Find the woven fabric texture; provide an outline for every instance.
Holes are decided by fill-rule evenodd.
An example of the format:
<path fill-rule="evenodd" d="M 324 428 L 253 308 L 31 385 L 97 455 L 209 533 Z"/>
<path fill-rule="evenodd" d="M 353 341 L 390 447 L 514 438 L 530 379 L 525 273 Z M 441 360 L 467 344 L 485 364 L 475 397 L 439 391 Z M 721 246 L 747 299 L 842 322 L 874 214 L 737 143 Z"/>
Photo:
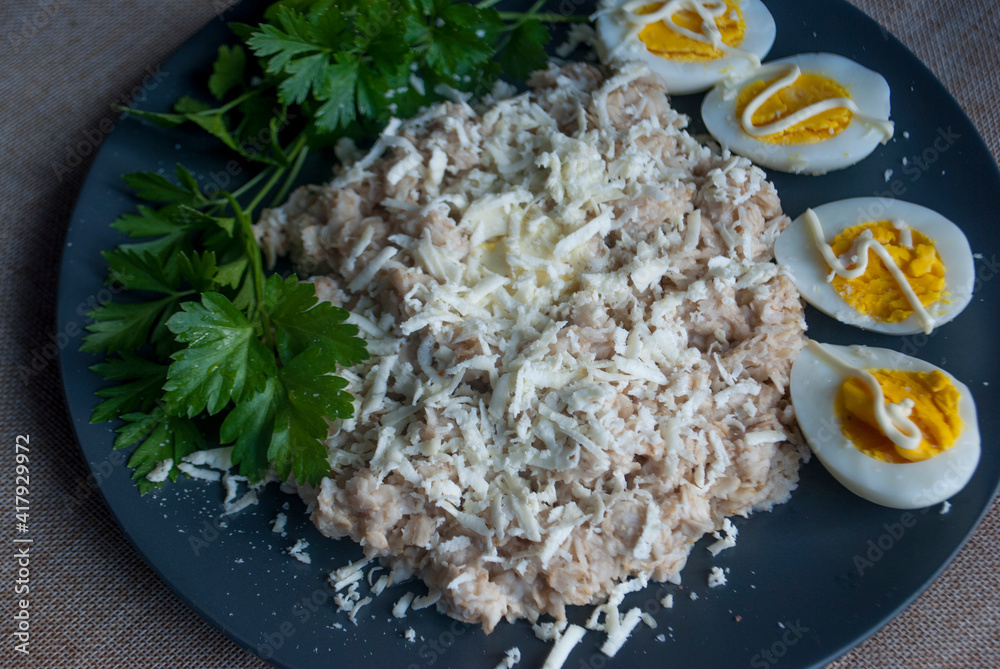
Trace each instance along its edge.
<path fill-rule="evenodd" d="M 30 656 L 22 657 L 11 649 L 14 561 L 4 560 L 3 630 L 2 667 L 144 667 L 211 668 L 269 666 L 225 637 L 182 603 L 136 555 L 117 527 L 98 492 L 87 484 L 87 469 L 76 443 L 64 404 L 57 365 L 51 358 L 58 265 L 70 212 L 91 160 L 86 156 L 68 171 L 55 168 L 83 145 L 91 155 L 118 117 L 111 104 L 127 101 L 151 70 L 205 23 L 216 20 L 225 0 L 70 2 L 66 0 L 27 0 L 0 3 L 0 153 L 5 167 L 0 174 L 0 387 L 4 476 L 0 477 L 0 500 L 14 500 L 13 445 L 19 433 L 31 436 L 32 635 Z M 1000 667 L 1000 510 L 995 504 L 985 521 L 943 576 L 897 619 L 830 667 Z M 997 67 L 1000 8 L 993 0 L 942 2 L 935 0 L 851 0 L 898 37 L 942 80 L 976 124 L 995 157 L 1000 155 L 1000 71 Z M 27 378 L 17 372 L 35 358 L 40 369 Z M 9 543 L 13 527 L 3 533 Z"/>

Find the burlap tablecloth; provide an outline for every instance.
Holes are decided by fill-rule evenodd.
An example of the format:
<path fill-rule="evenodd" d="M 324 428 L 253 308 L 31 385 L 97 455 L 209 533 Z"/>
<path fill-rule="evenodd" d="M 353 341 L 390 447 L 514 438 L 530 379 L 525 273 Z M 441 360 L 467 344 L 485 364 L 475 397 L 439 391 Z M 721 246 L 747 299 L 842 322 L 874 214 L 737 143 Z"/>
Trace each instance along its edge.
<path fill-rule="evenodd" d="M 228 639 L 180 602 L 135 554 L 115 524 L 99 494 L 82 484 L 87 474 L 64 407 L 57 367 L 51 363 L 25 384 L 16 373 L 53 334 L 57 268 L 68 219 L 90 160 L 59 176 L 53 168 L 84 138 L 102 137 L 118 118 L 109 104 L 127 99 L 146 73 L 207 22 L 217 20 L 216 9 L 226 3 L 201 0 L 85 2 L 62 0 L 4 0 L 0 5 L 0 253 L 0 323 L 3 447 L 0 501 L 13 507 L 13 446 L 16 434 L 31 433 L 31 531 L 34 541 L 31 580 L 31 654 L 27 659 L 12 650 L 14 560 L 3 557 L 1 667 L 263 667 L 267 665 Z M 944 575 L 897 619 L 831 667 L 1000 667 L 1000 512 L 995 504 L 986 520 Z M 939 77 L 973 119 L 996 158 L 1000 153 L 1000 52 L 1000 8 L 994 0 L 947 2 L 931 0 L 852 0 L 908 45 Z M 8 547 L 13 537 L 13 518 L 1 532 Z"/>

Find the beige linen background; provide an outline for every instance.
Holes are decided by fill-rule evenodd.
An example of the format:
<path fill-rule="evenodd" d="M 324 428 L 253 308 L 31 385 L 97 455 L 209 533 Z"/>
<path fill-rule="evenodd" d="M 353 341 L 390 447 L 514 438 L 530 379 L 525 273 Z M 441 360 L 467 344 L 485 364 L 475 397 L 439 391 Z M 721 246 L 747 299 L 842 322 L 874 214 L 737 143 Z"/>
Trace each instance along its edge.
<path fill-rule="evenodd" d="M 109 105 L 127 98 L 147 73 L 208 21 L 214 21 L 222 0 L 71 2 L 67 0 L 1 0 L 0 7 L 0 344 L 0 420 L 0 499 L 4 513 L 13 506 L 13 445 L 16 434 L 31 434 L 32 638 L 28 659 L 12 652 L 13 560 L 0 558 L 2 627 L 0 667 L 162 667 L 207 668 L 268 666 L 229 640 L 179 601 L 135 554 L 114 523 L 99 494 L 83 485 L 87 472 L 66 415 L 57 368 L 52 363 L 24 384 L 16 373 L 53 334 L 57 270 L 69 214 L 91 159 L 58 175 L 52 166 L 86 138 L 96 145 L 117 119 Z M 831 667 L 998 667 L 1000 660 L 1000 515 L 997 505 L 946 573 L 896 620 Z M 982 133 L 995 157 L 1000 155 L 1000 52 L 1000 8 L 994 0 L 947 2 L 931 0 L 851 0 L 909 46 L 957 98 Z M 2 542 L 12 546 L 13 517 L 0 523 Z M 329 658 L 321 666 L 336 666 Z"/>

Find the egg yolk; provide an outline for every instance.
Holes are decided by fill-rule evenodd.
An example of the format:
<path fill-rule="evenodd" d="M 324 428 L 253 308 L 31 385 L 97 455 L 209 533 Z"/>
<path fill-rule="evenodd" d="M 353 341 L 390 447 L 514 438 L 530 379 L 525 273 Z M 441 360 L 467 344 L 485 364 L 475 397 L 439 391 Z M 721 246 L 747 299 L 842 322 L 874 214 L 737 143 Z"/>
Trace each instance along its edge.
<path fill-rule="evenodd" d="M 876 421 L 873 408 L 873 398 L 865 384 L 853 376 L 841 385 L 836 401 L 836 414 L 840 421 L 842 432 L 860 451 L 877 460 L 892 463 L 901 463 L 929 459 L 952 446 L 962 430 L 962 421 L 958 414 L 959 392 L 946 374 L 936 370 L 930 373 L 883 369 L 870 371 L 879 382 L 888 403 L 898 403 L 907 398 L 913 400 L 915 405 L 909 417 L 919 428 L 924 438 L 916 449 L 903 449 L 896 446 L 883 434 Z"/>
<path fill-rule="evenodd" d="M 638 36 L 650 52 L 670 60 L 689 62 L 705 61 L 722 58 L 724 54 L 709 43 L 696 40 L 673 30 L 662 20 L 645 26 Z M 726 1 L 727 11 L 714 21 L 720 32 L 723 43 L 730 46 L 738 46 L 743 40 L 746 27 L 742 13 L 736 4 Z M 701 17 L 693 10 L 684 9 L 672 15 L 669 19 L 676 25 L 696 33 L 703 34 Z M 642 7 L 635 12 L 640 15 L 652 13 L 662 7 L 662 3 L 655 3 Z"/>
<path fill-rule="evenodd" d="M 903 231 L 896 228 L 889 220 L 859 224 L 843 231 L 831 242 L 831 248 L 838 257 L 850 251 L 856 238 L 865 230 L 871 230 L 875 240 L 882 244 L 893 258 L 922 304 L 926 306 L 943 298 L 945 283 L 945 268 L 930 238 L 911 228 L 909 232 L 912 240 L 909 248 L 901 243 Z M 883 322 L 894 323 L 904 320 L 913 313 L 912 307 L 893 276 L 874 251 L 869 249 L 868 270 L 860 277 L 850 280 L 836 275 L 832 282 L 833 287 L 848 304 L 861 313 Z"/>
<path fill-rule="evenodd" d="M 766 100 L 752 116 L 753 125 L 759 127 L 773 123 L 811 105 L 831 98 L 850 97 L 847 90 L 836 81 L 816 74 L 802 73 L 792 84 L 778 91 Z M 838 107 L 815 115 L 782 131 L 755 138 L 767 142 L 786 145 L 815 143 L 824 141 L 838 134 L 848 127 L 853 115 L 847 108 Z M 757 81 L 747 85 L 738 94 L 736 104 L 736 117 L 740 118 L 745 108 L 766 88 L 778 78 L 765 81 Z"/>

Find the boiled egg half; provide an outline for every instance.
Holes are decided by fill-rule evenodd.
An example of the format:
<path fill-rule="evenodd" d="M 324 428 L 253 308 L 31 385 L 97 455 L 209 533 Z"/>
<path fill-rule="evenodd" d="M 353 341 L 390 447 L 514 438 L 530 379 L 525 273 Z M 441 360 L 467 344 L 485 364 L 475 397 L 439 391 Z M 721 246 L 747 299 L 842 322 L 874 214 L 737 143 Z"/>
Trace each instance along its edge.
<path fill-rule="evenodd" d="M 971 301 L 975 277 L 974 261 L 967 239 L 958 226 L 937 212 L 917 204 L 886 198 L 854 198 L 825 204 L 808 210 L 777 237 L 774 248 L 776 261 L 787 270 L 804 299 L 818 309 L 844 323 L 877 332 L 900 335 L 929 332 L 934 328 L 955 318 Z"/>
<path fill-rule="evenodd" d="M 793 173 L 821 174 L 853 165 L 871 154 L 879 144 L 887 142 L 893 136 L 893 124 L 889 121 L 890 93 L 888 84 L 881 75 L 839 55 L 824 53 L 807 53 L 776 60 L 737 78 L 719 84 L 705 97 L 702 107 L 703 120 L 709 132 L 723 145 L 765 167 Z"/>
<path fill-rule="evenodd" d="M 596 21 L 598 53 L 604 63 L 642 62 L 663 78 L 670 94 L 687 94 L 706 90 L 724 78 L 744 69 L 758 66 L 773 44 L 776 33 L 775 21 L 760 0 L 670 0 L 663 2 L 644 0 L 603 0 L 599 3 Z"/>
<path fill-rule="evenodd" d="M 848 347 L 820 344 L 811 340 L 792 365 L 790 394 L 800 428 L 816 456 L 839 482 L 861 497 L 881 505 L 902 509 L 923 508 L 949 499 L 966 485 L 980 460 L 980 440 L 975 405 L 969 389 L 946 372 L 926 362 L 890 350 L 858 346 Z M 883 422 L 876 415 L 881 407 Z"/>

